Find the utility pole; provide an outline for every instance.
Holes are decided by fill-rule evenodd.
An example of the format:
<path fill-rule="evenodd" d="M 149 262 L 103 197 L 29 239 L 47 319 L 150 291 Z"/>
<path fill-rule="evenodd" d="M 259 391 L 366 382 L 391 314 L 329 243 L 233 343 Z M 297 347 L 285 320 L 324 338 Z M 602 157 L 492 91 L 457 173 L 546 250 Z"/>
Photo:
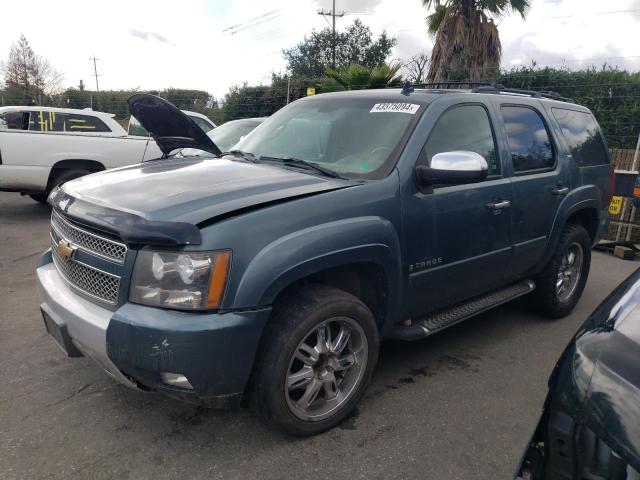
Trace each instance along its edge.
<path fill-rule="evenodd" d="M 94 75 L 96 83 L 96 92 L 99 92 L 98 77 L 101 75 L 98 75 L 97 70 L 97 63 L 96 63 L 99 59 L 96 58 L 94 53 L 94 55 L 89 59 L 93 61 L 94 69 Z"/>
<path fill-rule="evenodd" d="M 287 81 L 287 87 L 286 102 L 287 106 L 289 104 L 290 94 L 290 84 L 291 76 L 292 75 L 288 74 Z"/>
<path fill-rule="evenodd" d="M 336 13 L 336 7 L 335 5 L 336 1 L 332 0 L 332 11 L 326 11 L 323 9 L 318 10 L 317 14 L 324 16 L 332 16 L 332 68 L 335 69 L 336 63 L 335 59 L 336 47 L 336 17 L 343 17 L 345 14 L 345 12 Z"/>

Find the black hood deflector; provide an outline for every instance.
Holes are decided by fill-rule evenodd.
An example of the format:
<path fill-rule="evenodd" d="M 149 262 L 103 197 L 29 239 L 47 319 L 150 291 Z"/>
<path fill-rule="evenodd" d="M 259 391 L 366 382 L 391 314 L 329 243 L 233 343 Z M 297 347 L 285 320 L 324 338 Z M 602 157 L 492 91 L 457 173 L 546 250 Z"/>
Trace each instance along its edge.
<path fill-rule="evenodd" d="M 173 104 L 157 96 L 146 94 L 137 94 L 132 96 L 127 100 L 129 111 L 151 135 L 162 152 L 166 156 L 174 150 L 184 148 L 192 148 L 206 151 L 218 155 L 222 152 L 198 125 Z"/>
<path fill-rule="evenodd" d="M 201 237 L 199 228 L 192 224 L 184 222 L 160 221 L 155 220 L 151 221 L 134 214 L 104 207 L 76 198 L 58 188 L 53 191 L 48 200 L 53 208 L 76 222 L 89 225 L 118 236 L 127 244 L 137 244 L 167 246 L 201 245 Z"/>

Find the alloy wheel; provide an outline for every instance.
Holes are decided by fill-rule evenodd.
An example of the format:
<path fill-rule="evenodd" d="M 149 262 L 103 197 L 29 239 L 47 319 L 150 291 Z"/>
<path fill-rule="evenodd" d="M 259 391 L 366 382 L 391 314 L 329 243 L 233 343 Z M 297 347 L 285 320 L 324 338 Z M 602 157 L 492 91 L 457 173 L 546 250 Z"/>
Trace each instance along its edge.
<path fill-rule="evenodd" d="M 556 293 L 560 301 L 565 301 L 571 297 L 575 291 L 580 279 L 581 275 L 583 259 L 583 248 L 579 243 L 575 242 L 568 246 L 562 258 L 556 281 Z"/>
<path fill-rule="evenodd" d="M 290 361 L 285 382 L 285 394 L 288 406 L 294 415 L 305 421 L 318 421 L 328 418 L 350 399 L 363 377 L 367 366 L 368 344 L 363 328 L 354 320 L 347 317 L 336 317 L 324 321 L 309 331 L 295 349 Z"/>

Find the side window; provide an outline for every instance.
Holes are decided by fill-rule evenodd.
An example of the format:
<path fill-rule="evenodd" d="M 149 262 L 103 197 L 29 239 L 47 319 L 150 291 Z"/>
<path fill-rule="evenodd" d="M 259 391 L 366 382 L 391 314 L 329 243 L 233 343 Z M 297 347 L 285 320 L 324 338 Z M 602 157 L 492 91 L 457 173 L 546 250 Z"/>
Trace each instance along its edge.
<path fill-rule="evenodd" d="M 29 130 L 40 132 L 109 132 L 111 131 L 107 125 L 98 118 L 93 116 L 88 115 L 64 113 L 53 111 L 32 111 L 29 126 Z"/>
<path fill-rule="evenodd" d="M 27 130 L 29 126 L 29 112 L 7 112 L 0 115 L 0 129 Z"/>
<path fill-rule="evenodd" d="M 514 171 L 519 172 L 549 168 L 554 166 L 554 151 L 548 133 L 541 115 L 532 108 L 516 106 L 502 106 L 501 113 L 505 124 Z"/>
<path fill-rule="evenodd" d="M 500 170 L 496 147 L 489 118 L 486 109 L 479 105 L 461 105 L 453 108 L 442 114 L 433 128 L 423 150 L 424 157 L 429 165 L 432 157 L 438 153 L 463 150 L 477 153 L 486 159 L 489 168 L 488 175 L 498 174 Z"/>
<path fill-rule="evenodd" d="M 42 132 L 63 131 L 64 121 L 66 114 L 58 113 L 54 111 L 32 111 L 30 119 L 29 128 L 30 131 Z"/>
<path fill-rule="evenodd" d="M 85 115 L 69 114 L 66 122 L 66 131 L 87 132 L 111 132 L 111 131 L 104 122 L 95 116 Z"/>
<path fill-rule="evenodd" d="M 193 116 L 188 117 L 192 120 L 206 133 L 212 130 L 212 126 L 206 121 L 202 118 Z"/>
<path fill-rule="evenodd" d="M 599 127 L 594 117 L 589 113 L 557 108 L 553 108 L 552 112 L 560 127 L 563 135 L 569 147 L 572 156 L 579 166 L 589 166 L 609 164 L 609 157 Z"/>

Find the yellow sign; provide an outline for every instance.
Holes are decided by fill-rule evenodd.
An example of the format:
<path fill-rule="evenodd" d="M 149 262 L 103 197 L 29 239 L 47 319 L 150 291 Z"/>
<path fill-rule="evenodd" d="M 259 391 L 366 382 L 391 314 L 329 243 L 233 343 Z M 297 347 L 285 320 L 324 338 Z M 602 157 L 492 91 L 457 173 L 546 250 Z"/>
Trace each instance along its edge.
<path fill-rule="evenodd" d="M 609 208 L 609 213 L 612 215 L 619 215 L 621 210 L 622 202 L 622 197 L 620 196 L 613 196 L 610 203 Z"/>
<path fill-rule="evenodd" d="M 307 96 L 315 95 L 315 88 L 313 87 L 308 87 L 307 90 Z"/>

